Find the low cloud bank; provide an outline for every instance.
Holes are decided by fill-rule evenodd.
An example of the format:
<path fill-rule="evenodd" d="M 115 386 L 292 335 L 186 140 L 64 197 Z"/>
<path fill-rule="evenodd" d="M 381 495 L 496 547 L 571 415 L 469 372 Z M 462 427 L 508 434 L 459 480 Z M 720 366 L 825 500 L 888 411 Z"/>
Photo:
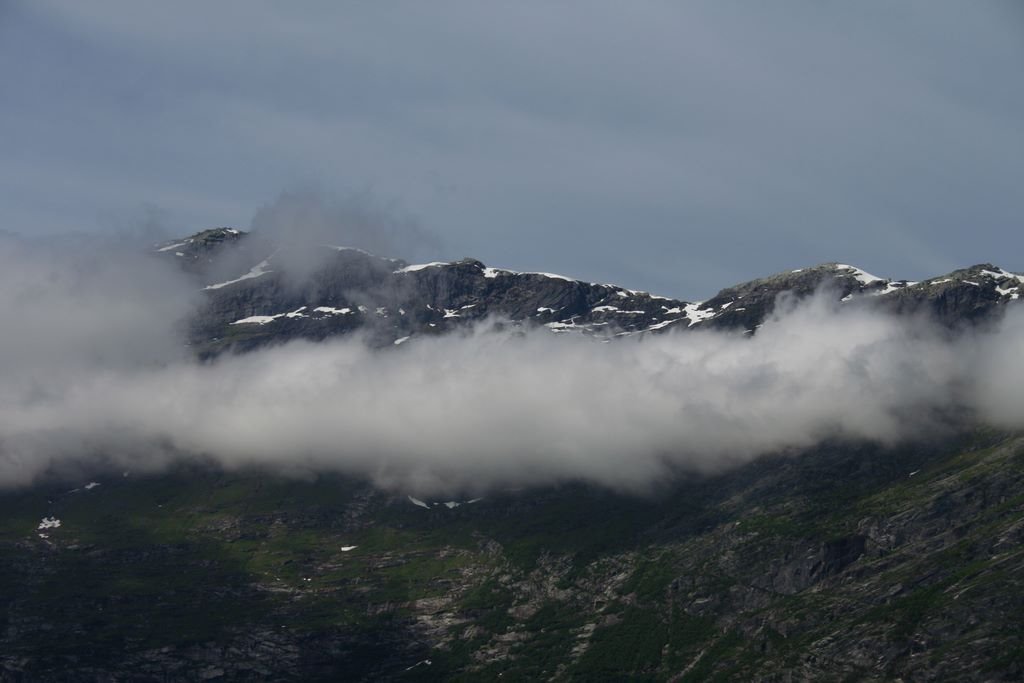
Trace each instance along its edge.
<path fill-rule="evenodd" d="M 462 335 L 414 339 L 399 347 L 376 352 L 354 337 L 319 343 L 300 342 L 199 365 L 189 357 L 180 336 L 180 323 L 192 304 L 190 288 L 149 262 L 119 254 L 116 263 L 48 250 L 5 242 L 0 245 L 0 315 L 5 322 L 0 362 L 0 485 L 23 485 L 51 470 L 100 462 L 136 470 L 155 470 L 178 458 L 209 457 L 227 467 L 258 465 L 286 472 L 337 471 L 368 477 L 384 487 L 424 494 L 583 480 L 625 490 L 643 490 L 679 470 L 718 471 L 764 454 L 810 447 L 827 439 L 864 439 L 890 444 L 948 427 L 952 420 L 979 420 L 1007 428 L 1024 427 L 1024 312 L 1013 308 L 994 331 L 953 335 L 919 319 L 902 319 L 861 309 L 839 308 L 825 296 L 786 305 L 751 338 L 707 331 L 604 342 L 542 330 L 511 333 L 482 325 Z"/>

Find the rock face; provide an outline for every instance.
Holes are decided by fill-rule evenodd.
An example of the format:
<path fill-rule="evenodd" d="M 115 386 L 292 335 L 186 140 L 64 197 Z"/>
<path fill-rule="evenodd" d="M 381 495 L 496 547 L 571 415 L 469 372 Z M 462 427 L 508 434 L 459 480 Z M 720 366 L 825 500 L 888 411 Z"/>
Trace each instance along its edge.
<path fill-rule="evenodd" d="M 832 263 L 780 274 L 729 287 L 705 302 L 687 302 L 605 284 L 590 283 L 546 273 L 524 273 L 488 267 L 475 259 L 414 265 L 345 247 L 300 247 L 270 244 L 238 230 L 219 228 L 156 247 L 156 256 L 175 260 L 194 277 L 207 302 L 194 321 L 191 339 L 201 355 L 215 354 L 227 349 L 244 350 L 296 338 L 317 340 L 358 330 L 366 334 L 371 343 L 383 347 L 420 335 L 440 334 L 486 319 L 546 327 L 554 333 L 579 333 L 607 337 L 662 333 L 671 330 L 714 329 L 753 333 L 770 316 L 781 294 L 801 298 L 820 291 L 846 305 L 878 307 L 901 314 L 926 311 L 947 325 L 985 322 L 1018 298 L 1024 278 L 986 263 L 918 283 L 878 278 L 851 266 Z"/>

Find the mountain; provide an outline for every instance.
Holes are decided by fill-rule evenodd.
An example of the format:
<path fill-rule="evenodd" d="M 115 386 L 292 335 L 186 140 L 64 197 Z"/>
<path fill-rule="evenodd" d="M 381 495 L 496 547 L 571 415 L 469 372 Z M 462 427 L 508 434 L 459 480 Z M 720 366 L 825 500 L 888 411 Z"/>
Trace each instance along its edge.
<path fill-rule="evenodd" d="M 771 276 L 726 288 L 705 302 L 687 302 L 607 284 L 591 283 L 553 274 L 520 272 L 490 267 L 474 259 L 411 265 L 402 260 L 380 257 L 352 247 L 300 247 L 267 243 L 236 229 L 218 228 L 154 247 L 157 257 L 172 259 L 191 274 L 207 299 L 192 328 L 192 342 L 202 356 L 229 349 L 244 350 L 296 338 L 319 339 L 360 330 L 377 346 L 401 343 L 416 336 L 441 334 L 488 319 L 546 327 L 554 333 L 580 333 L 609 338 L 684 330 L 716 329 L 753 333 L 772 312 L 776 299 L 783 291 L 802 297 L 824 288 L 836 300 L 853 306 L 871 305 L 903 314 L 926 311 L 947 325 L 983 321 L 1019 297 L 1024 277 L 985 263 L 920 282 L 882 279 L 850 265 L 830 263 Z"/>
<path fill-rule="evenodd" d="M 0 491 L 0 681 L 430 681 L 607 681 L 1014 681 L 1024 677 L 1024 433 L 973 425 L 893 447 L 835 439 L 801 451 L 773 454 L 716 474 L 684 473 L 640 497 L 580 483 L 431 498 L 408 491 L 381 489 L 358 477 L 306 472 L 289 477 L 256 468 L 224 469 L 196 458 L 154 473 L 110 467 L 57 473 L 24 488 Z M 514 328 L 536 326 L 557 334 L 587 334 L 598 340 L 710 329 L 756 336 L 781 297 L 823 292 L 841 306 L 875 307 L 905 316 L 927 312 L 949 327 L 986 326 L 1018 302 L 1022 277 L 985 263 L 918 283 L 878 279 L 850 265 L 826 264 L 730 286 L 705 302 L 689 302 L 547 274 L 500 271 L 473 260 L 415 265 L 349 248 L 272 245 L 242 231 L 220 228 L 154 247 L 153 258 L 170 259 L 187 273 L 202 301 L 190 325 L 191 343 L 200 357 L 253 350 L 285 341 L 360 333 L 382 353 L 401 353 L 420 336 L 444 334 L 487 319 Z"/>
<path fill-rule="evenodd" d="M 682 480 L 653 497 L 637 498 L 580 485 L 493 493 L 480 500 L 422 500 L 378 490 L 361 481 L 326 474 L 304 481 L 252 471 L 223 472 L 192 465 L 151 477 L 109 473 L 73 484 L 54 482 L 0 495 L 0 643 L 0 680 L 124 681 L 217 680 L 723 680 L 1012 681 L 1024 676 L 1024 436 L 979 432 L 955 441 L 894 450 L 831 444 L 799 457 L 767 458 L 720 476 Z"/>

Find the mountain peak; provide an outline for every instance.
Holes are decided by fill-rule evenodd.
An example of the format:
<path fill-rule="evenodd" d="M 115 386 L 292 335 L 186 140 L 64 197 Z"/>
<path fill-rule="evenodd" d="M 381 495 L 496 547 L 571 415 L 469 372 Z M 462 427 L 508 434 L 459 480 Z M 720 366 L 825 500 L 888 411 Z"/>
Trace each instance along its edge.
<path fill-rule="evenodd" d="M 882 278 L 850 264 L 832 262 L 786 271 L 725 288 L 705 302 L 687 302 L 607 284 L 592 283 L 552 273 L 517 271 L 491 267 L 474 258 L 411 264 L 348 246 L 294 247 L 251 238 L 249 232 L 223 227 L 201 231 L 190 237 L 155 246 L 160 257 L 171 257 L 199 280 L 208 300 L 194 325 L 194 345 L 203 353 L 217 353 L 227 348 L 246 349 L 296 338 L 320 339 L 361 329 L 376 346 L 392 346 L 396 340 L 443 333 L 493 316 L 520 325 L 545 327 L 554 333 L 581 333 L 609 340 L 618 337 L 699 328 L 730 330 L 751 334 L 770 316 L 779 295 L 786 292 L 800 298 L 824 291 L 841 303 L 857 301 L 898 313 L 926 310 L 948 325 L 983 319 L 1002 310 L 1002 305 L 1018 299 L 1024 277 L 985 262 L 920 282 Z M 305 264 L 301 276 L 293 272 L 297 264 Z"/>

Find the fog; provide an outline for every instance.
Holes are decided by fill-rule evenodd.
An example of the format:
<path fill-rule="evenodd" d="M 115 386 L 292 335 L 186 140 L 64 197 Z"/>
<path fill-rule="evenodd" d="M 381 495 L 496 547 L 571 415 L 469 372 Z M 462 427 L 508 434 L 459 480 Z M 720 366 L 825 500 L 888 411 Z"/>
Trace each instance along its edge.
<path fill-rule="evenodd" d="M 425 249 L 437 247 L 439 238 L 420 225 L 416 219 L 402 211 L 394 200 L 389 201 L 370 191 L 356 192 L 341 195 L 324 193 L 314 188 L 303 188 L 280 193 L 274 200 L 258 209 L 252 220 L 253 232 L 273 238 L 287 238 L 289 242 L 305 245 L 337 244 L 360 248 L 382 255 L 408 252 L 415 256 Z"/>
<path fill-rule="evenodd" d="M 1024 316 L 1018 306 L 992 331 L 951 333 L 923 319 L 898 318 L 860 308 L 840 307 L 824 294 L 801 302 L 783 300 L 755 336 L 707 332 L 688 332 L 602 342 L 576 335 L 556 335 L 545 329 L 518 331 L 484 323 L 461 334 L 414 338 L 402 346 L 374 351 L 356 336 L 319 343 L 298 342 L 201 364 L 188 353 L 181 325 L 196 300 L 195 286 L 151 259 L 101 243 L 56 246 L 0 236 L 0 373 L 0 486 L 22 486 L 54 472 L 112 468 L 151 472 L 185 459 L 211 460 L 227 468 L 257 466 L 292 475 L 334 471 L 364 477 L 391 490 L 427 496 L 580 480 L 640 493 L 680 471 L 717 472 L 769 453 L 794 453 L 825 441 L 864 440 L 891 445 L 975 420 L 1006 428 L 1024 427 Z"/>

